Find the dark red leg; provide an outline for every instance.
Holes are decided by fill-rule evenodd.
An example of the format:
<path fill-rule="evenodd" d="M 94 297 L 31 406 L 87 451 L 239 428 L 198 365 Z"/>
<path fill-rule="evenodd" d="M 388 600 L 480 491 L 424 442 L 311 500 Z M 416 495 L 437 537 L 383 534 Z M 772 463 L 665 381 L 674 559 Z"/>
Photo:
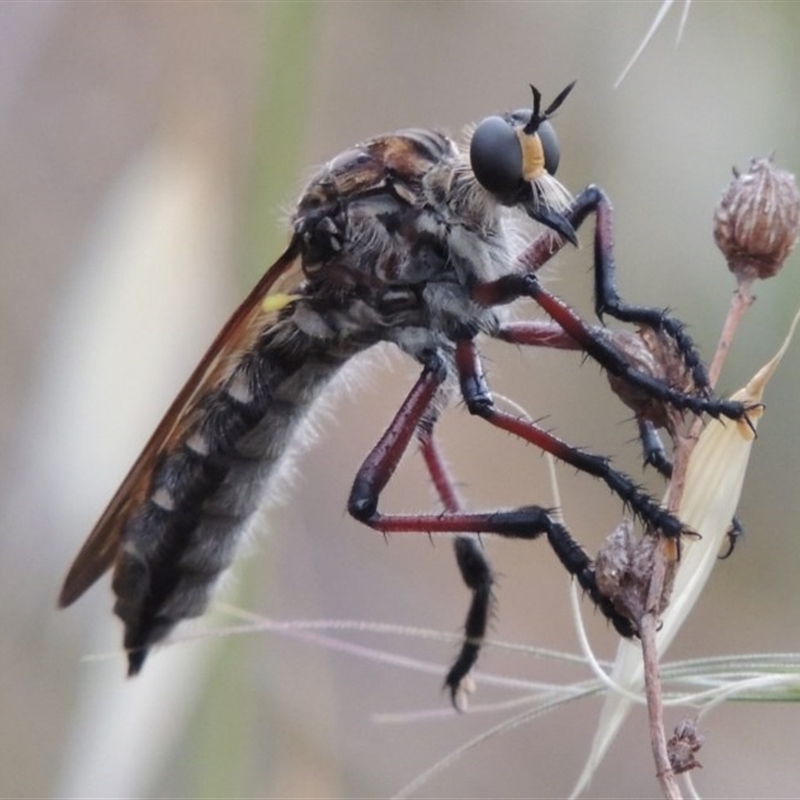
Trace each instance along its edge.
<path fill-rule="evenodd" d="M 565 216 L 574 229 L 580 227 L 589 215 L 595 214 L 594 261 L 594 286 L 595 310 L 600 320 L 605 313 L 618 320 L 639 325 L 646 325 L 671 337 L 674 341 L 701 394 L 708 394 L 709 384 L 707 374 L 691 339 L 685 332 L 684 325 L 666 309 L 631 305 L 622 300 L 616 286 L 616 269 L 613 244 L 613 210 L 607 195 L 599 187 L 590 185 L 575 198 Z M 533 274 L 565 244 L 564 240 L 550 232 L 545 232 L 528 246 L 518 259 L 520 265 L 528 274 Z"/>
<path fill-rule="evenodd" d="M 554 322 L 536 320 L 504 323 L 498 330 L 494 337 L 513 344 L 577 351 L 582 349 L 580 344 L 559 325 Z"/>
<path fill-rule="evenodd" d="M 463 679 L 470 671 L 476 662 L 483 644 L 493 604 L 493 592 L 494 576 L 491 566 L 479 541 L 475 536 L 457 536 L 454 541 L 454 550 L 461 575 L 472 596 L 464 627 L 465 638 L 457 658 L 446 676 L 445 683 L 457 708 L 462 705 L 458 700 L 458 691 Z M 454 513 L 462 511 L 462 507 L 452 479 L 433 436 L 433 425 L 424 425 L 418 430 L 422 454 L 441 500 L 447 512 Z"/>
<path fill-rule="evenodd" d="M 549 231 L 536 238 L 517 259 L 523 273 L 473 287 L 473 298 L 485 306 L 507 303 L 522 297 L 531 297 L 545 309 L 564 332 L 573 338 L 584 351 L 609 371 L 677 409 L 740 420 L 746 411 L 742 403 L 718 400 L 710 395 L 707 374 L 690 337 L 686 335 L 683 324 L 665 309 L 630 305 L 622 300 L 616 287 L 616 267 L 614 258 L 611 204 L 603 191 L 595 186 L 589 186 L 575 198 L 565 217 L 575 230 L 593 213 L 596 218 L 594 245 L 594 276 L 595 310 L 600 318 L 607 314 L 621 321 L 650 327 L 672 338 L 699 392 L 691 395 L 676 390 L 633 369 L 608 341 L 600 336 L 564 303 L 541 286 L 535 273 L 564 246 L 565 240 Z M 509 338 L 507 330 L 499 334 L 500 338 L 524 344 L 529 343 L 521 339 Z"/>
<path fill-rule="evenodd" d="M 623 636 L 632 636 L 635 631 L 631 625 L 597 589 L 592 561 L 564 527 L 553 520 L 549 510 L 539 506 L 527 506 L 505 511 L 468 513 L 462 510 L 441 460 L 430 439 L 430 426 L 435 414 L 432 410 L 436 395 L 447 375 L 439 362 L 426 367 L 382 437 L 358 470 L 347 507 L 356 519 L 383 533 L 424 533 L 433 534 L 484 533 L 524 539 L 535 539 L 544 533 L 559 559 Z M 460 684 L 476 661 L 490 612 L 492 576 L 490 568 L 475 539 L 461 536 L 456 540 L 456 554 L 460 570 L 473 596 L 465 627 L 466 640 L 458 657 L 445 680 L 455 704 Z M 378 500 L 417 430 L 423 442 L 423 451 L 446 506 L 442 514 L 384 514 L 378 511 Z M 465 373 L 462 377 L 462 387 L 469 378 Z M 482 377 L 476 381 L 476 389 L 482 384 Z"/>
<path fill-rule="evenodd" d="M 687 410 L 697 414 L 707 413 L 715 417 L 724 416 L 737 420 L 743 418 L 745 407 L 741 402 L 718 399 L 701 394 L 687 394 L 635 369 L 628 361 L 623 358 L 607 337 L 600 336 L 596 329 L 586 323 L 578 314 L 559 298 L 544 288 L 533 274 L 512 274 L 494 281 L 477 285 L 472 292 L 476 301 L 488 306 L 503 304 L 522 297 L 532 297 L 550 316 L 579 346 L 585 352 L 609 372 L 632 385 L 641 389 L 654 398 L 681 410 Z M 524 332 L 524 323 L 517 326 L 501 327 L 498 336 L 506 341 L 527 344 Z"/>
<path fill-rule="evenodd" d="M 418 427 L 417 433 L 422 455 L 439 497 L 445 510 L 452 513 L 461 511 L 463 506 L 452 478 L 433 434 L 433 423 L 429 424 L 423 424 Z"/>
<path fill-rule="evenodd" d="M 552 322 L 532 321 L 506 323 L 499 330 L 496 338 L 515 344 L 572 350 L 582 350 L 581 346 L 558 325 Z M 650 421 L 642 418 L 637 418 L 640 440 L 642 444 L 645 466 L 653 466 L 664 478 L 669 479 L 672 474 L 672 463 L 666 452 L 655 425 Z M 727 558 L 733 551 L 737 541 L 745 532 L 740 519 L 735 515 L 728 532 L 729 548 L 721 558 Z"/>
<path fill-rule="evenodd" d="M 426 533 L 433 534 L 454 533 L 492 533 L 515 538 L 535 538 L 548 531 L 552 524 L 546 510 L 537 506 L 529 506 L 511 510 L 484 512 L 445 511 L 439 514 L 382 514 L 377 508 L 380 495 L 394 472 L 411 439 L 428 412 L 445 377 L 445 372 L 437 367 L 426 367 L 384 434 L 365 460 L 355 478 L 348 503 L 348 511 L 358 520 L 383 533 Z"/>
<path fill-rule="evenodd" d="M 597 589 L 592 562 L 564 527 L 555 522 L 546 508 L 531 506 L 491 513 L 465 513 L 432 437 L 436 394 L 446 377 L 446 368 L 435 358 L 427 366 L 390 425 L 357 474 L 347 507 L 354 517 L 380 532 L 489 533 L 532 540 L 544 533 L 561 561 L 624 637 L 634 635 L 634 628 Z M 601 320 L 604 312 L 620 320 L 649 326 L 672 337 L 701 394 L 690 396 L 633 369 L 610 342 L 541 285 L 534 274 L 564 243 L 548 233 L 535 240 L 518 260 L 525 272 L 473 287 L 474 300 L 486 306 L 505 304 L 522 297 L 532 297 L 551 316 L 553 323 L 528 322 L 501 326 L 495 336 L 519 344 L 583 350 L 610 372 L 679 409 L 740 419 L 745 411 L 742 404 L 707 397 L 707 375 L 681 323 L 662 309 L 625 305 L 616 290 L 611 227 L 611 207 L 602 191 L 589 186 L 574 202 L 566 217 L 576 229 L 591 212 L 596 214 L 594 266 L 596 311 Z M 574 448 L 532 422 L 495 409 L 472 340 L 458 342 L 456 359 L 462 394 L 471 412 L 535 445 L 579 469 L 600 478 L 648 525 L 674 537 L 683 531 L 682 524 L 637 487 L 630 478 L 612 468 L 608 459 Z M 455 703 L 459 687 L 477 659 L 491 608 L 492 572 L 479 544 L 473 537 L 458 536 L 455 543 L 459 569 L 473 596 L 465 627 L 466 641 L 445 682 Z M 445 509 L 441 514 L 383 514 L 378 511 L 378 500 L 416 431 L 423 455 Z"/>
<path fill-rule="evenodd" d="M 482 366 L 474 342 L 463 339 L 457 346 L 457 364 L 463 397 L 470 412 L 482 417 L 495 426 L 514 434 L 580 470 L 603 480 L 642 521 L 669 536 L 678 536 L 685 530 L 679 520 L 662 508 L 636 485 L 629 477 L 611 467 L 608 459 L 571 446 L 531 420 L 520 418 L 499 410 L 495 407 L 483 376 Z"/>

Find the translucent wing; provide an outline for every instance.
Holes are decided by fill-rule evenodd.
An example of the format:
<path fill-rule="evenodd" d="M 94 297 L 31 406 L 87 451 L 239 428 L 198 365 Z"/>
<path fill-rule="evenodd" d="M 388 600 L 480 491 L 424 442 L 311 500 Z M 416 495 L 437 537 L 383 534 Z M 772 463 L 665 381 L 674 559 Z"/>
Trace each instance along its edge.
<path fill-rule="evenodd" d="M 66 607 L 76 600 L 113 565 L 120 547 L 125 523 L 134 509 L 146 498 L 153 470 L 161 454 L 170 450 L 181 437 L 200 400 L 223 379 L 230 364 L 251 346 L 263 331 L 276 323 L 279 310 L 290 302 L 303 279 L 299 255 L 299 243 L 296 236 L 281 256 L 268 270 L 226 323 L 171 405 L 142 452 L 92 531 L 70 568 L 59 597 L 59 607 Z"/>

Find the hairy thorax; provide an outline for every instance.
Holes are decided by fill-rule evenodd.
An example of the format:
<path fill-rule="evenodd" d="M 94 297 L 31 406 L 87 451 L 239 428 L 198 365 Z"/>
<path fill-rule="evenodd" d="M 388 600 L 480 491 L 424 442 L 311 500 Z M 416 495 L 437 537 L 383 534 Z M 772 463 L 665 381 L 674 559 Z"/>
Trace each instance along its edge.
<path fill-rule="evenodd" d="M 415 357 L 430 349 L 449 350 L 462 331 L 491 331 L 497 326 L 497 313 L 474 304 L 469 293 L 475 282 L 489 280 L 511 270 L 514 257 L 508 212 L 477 183 L 462 153 L 450 138 L 432 131 L 408 130 L 360 144 L 327 164 L 314 177 L 300 201 L 293 223 L 303 242 L 302 263 L 315 297 L 332 297 L 331 306 L 346 306 L 347 314 L 327 321 L 346 336 L 348 325 L 361 336 L 368 327 L 378 340 L 392 340 Z M 310 326 L 313 320 L 295 313 L 300 325 Z M 330 315 L 330 307 L 318 313 Z"/>

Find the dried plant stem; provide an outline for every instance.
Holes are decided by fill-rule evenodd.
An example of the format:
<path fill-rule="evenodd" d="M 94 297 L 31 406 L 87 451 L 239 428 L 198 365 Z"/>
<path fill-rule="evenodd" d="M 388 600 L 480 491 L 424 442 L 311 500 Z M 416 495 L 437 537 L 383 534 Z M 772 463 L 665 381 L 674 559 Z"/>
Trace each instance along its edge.
<path fill-rule="evenodd" d="M 665 602 L 664 594 L 671 571 L 675 568 L 678 554 L 675 542 L 663 540 L 653 551 L 653 563 L 646 607 L 639 624 L 651 745 L 658 779 L 665 797 L 671 800 L 678 800 L 682 795 L 668 756 L 663 709 L 663 697 L 659 668 L 659 655 L 656 639 L 660 614 Z M 710 387 L 715 387 L 739 324 L 745 312 L 754 302 L 752 291 L 753 277 L 740 279 L 732 298 L 717 348 L 709 370 Z M 688 430 L 675 418 L 675 431 L 687 431 L 683 434 L 676 433 L 674 439 L 674 466 L 668 506 L 671 513 L 677 513 L 683 493 L 689 458 L 699 435 L 702 422 L 699 418 L 691 423 Z"/>
<path fill-rule="evenodd" d="M 709 377 L 711 388 L 715 386 L 720 374 L 723 365 L 737 328 L 745 312 L 756 301 L 752 293 L 752 286 L 755 278 L 751 276 L 740 280 L 737 287 L 732 296 L 727 317 L 720 338 L 714 357 L 709 368 Z"/>
<path fill-rule="evenodd" d="M 657 633 L 660 622 L 660 615 L 665 603 L 665 593 L 669 577 L 675 568 L 678 556 L 678 547 L 673 540 L 662 539 L 654 550 L 650 582 L 645 610 L 639 622 L 639 632 L 642 649 L 645 691 L 647 702 L 650 740 L 657 776 L 665 797 L 671 800 L 679 800 L 682 795 L 669 759 L 664 721 L 663 693 L 660 678 Z M 683 492 L 684 478 L 694 440 L 689 437 L 675 438 L 675 462 L 668 509 L 676 514 Z"/>
<path fill-rule="evenodd" d="M 665 550 L 666 540 L 654 552 L 654 560 L 648 599 L 647 607 L 640 621 L 639 629 L 641 640 L 651 746 L 656 767 L 656 774 L 665 797 L 671 800 L 680 800 L 681 794 L 667 753 L 667 739 L 664 727 L 663 700 L 659 668 L 659 655 L 656 640 L 663 591 L 669 559 Z"/>
<path fill-rule="evenodd" d="M 733 293 L 726 318 L 714 356 L 708 370 L 710 388 L 715 387 L 721 373 L 723 365 L 731 346 L 737 329 L 745 313 L 752 305 L 756 299 L 752 292 L 755 275 L 739 275 L 736 289 Z M 686 458 L 682 460 L 682 469 L 678 469 L 679 463 L 676 457 L 676 466 L 671 484 L 670 496 L 677 494 L 679 499 L 682 494 L 686 467 L 688 466 L 688 457 L 700 432 L 702 425 L 702 419 L 697 418 L 691 426 L 689 437 L 691 442 L 688 446 Z M 682 451 L 684 446 L 676 444 L 676 450 Z"/>

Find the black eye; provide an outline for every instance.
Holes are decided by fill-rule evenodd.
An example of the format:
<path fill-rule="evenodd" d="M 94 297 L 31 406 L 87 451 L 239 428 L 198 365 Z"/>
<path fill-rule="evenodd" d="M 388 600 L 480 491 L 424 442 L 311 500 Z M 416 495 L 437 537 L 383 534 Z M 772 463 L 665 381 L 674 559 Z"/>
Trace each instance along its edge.
<path fill-rule="evenodd" d="M 470 147 L 470 160 L 473 172 L 481 185 L 490 192 L 500 197 L 509 197 L 515 194 L 523 182 L 523 158 L 522 149 L 516 131 L 504 118 L 493 116 L 485 119 L 475 128 Z"/>
<path fill-rule="evenodd" d="M 539 124 L 537 131 L 541 141 L 544 154 L 545 166 L 546 171 L 551 175 L 555 175 L 560 159 L 560 150 L 557 137 L 554 129 L 550 122 L 545 120 Z"/>

